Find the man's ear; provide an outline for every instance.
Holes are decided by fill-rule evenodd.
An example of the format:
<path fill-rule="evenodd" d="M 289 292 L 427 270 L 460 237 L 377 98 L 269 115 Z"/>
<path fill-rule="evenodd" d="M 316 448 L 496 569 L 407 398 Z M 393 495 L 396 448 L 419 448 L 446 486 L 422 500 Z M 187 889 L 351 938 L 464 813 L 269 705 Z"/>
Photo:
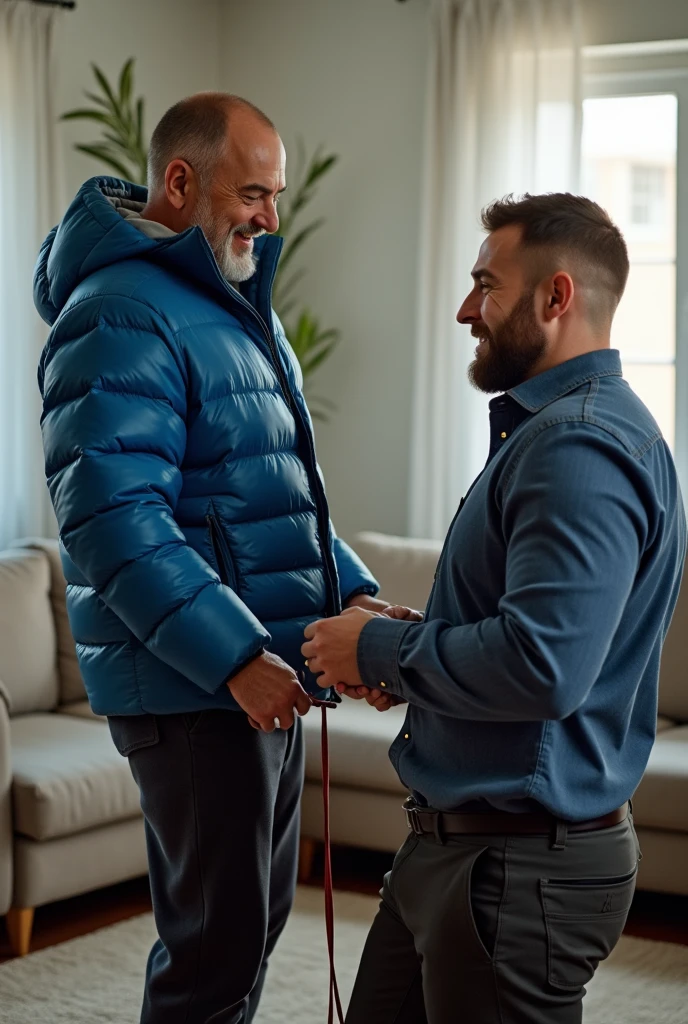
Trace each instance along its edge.
<path fill-rule="evenodd" d="M 564 271 L 559 271 L 550 278 L 548 288 L 544 313 L 545 319 L 549 321 L 559 318 L 570 308 L 575 292 L 574 282 L 569 274 Z"/>
<path fill-rule="evenodd" d="M 187 204 L 195 188 L 195 173 L 189 164 L 181 159 L 174 159 L 167 167 L 165 177 L 165 188 L 167 199 L 175 209 L 182 210 Z"/>

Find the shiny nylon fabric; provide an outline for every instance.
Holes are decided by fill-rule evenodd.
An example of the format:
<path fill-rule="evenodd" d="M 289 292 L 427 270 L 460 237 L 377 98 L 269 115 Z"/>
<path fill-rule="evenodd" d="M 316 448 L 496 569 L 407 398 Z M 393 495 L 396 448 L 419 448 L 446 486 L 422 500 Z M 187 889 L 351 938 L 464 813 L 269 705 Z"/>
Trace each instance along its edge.
<path fill-rule="evenodd" d="M 353 552 L 333 534 L 314 450 L 310 419 L 301 393 L 299 368 L 270 305 L 270 291 L 282 241 L 274 237 L 257 240 L 258 271 L 242 296 L 227 284 L 199 227 L 168 239 L 149 239 L 119 216 L 108 196 L 145 201 L 146 189 L 112 178 L 95 178 L 84 184 L 59 227 L 45 239 L 36 270 L 34 294 L 39 313 L 53 326 L 38 369 L 44 404 L 42 425 L 48 484 L 59 525 L 70 622 L 89 699 L 101 714 L 168 713 L 234 705 L 224 681 L 266 646 L 302 672 L 300 647 L 306 623 L 339 610 L 342 598 L 360 590 L 376 593 L 376 583 Z M 305 676 L 310 692 L 319 692 L 312 677 Z"/>

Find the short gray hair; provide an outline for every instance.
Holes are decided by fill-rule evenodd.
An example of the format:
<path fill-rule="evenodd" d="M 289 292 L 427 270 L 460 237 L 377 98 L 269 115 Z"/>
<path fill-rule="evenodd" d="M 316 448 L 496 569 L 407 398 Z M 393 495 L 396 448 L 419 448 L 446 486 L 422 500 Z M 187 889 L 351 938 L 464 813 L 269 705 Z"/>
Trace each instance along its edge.
<path fill-rule="evenodd" d="M 250 102 L 235 95 L 219 92 L 205 92 L 183 99 L 169 108 L 158 123 L 151 137 L 148 156 L 148 183 L 149 195 L 153 196 L 163 188 L 166 170 L 170 162 L 175 159 L 182 159 L 189 163 L 197 174 L 201 190 L 206 190 L 211 182 L 215 167 L 223 155 L 226 140 L 228 119 L 234 111 L 242 110 L 253 113 L 261 123 L 274 130 L 275 126 L 265 114 Z"/>

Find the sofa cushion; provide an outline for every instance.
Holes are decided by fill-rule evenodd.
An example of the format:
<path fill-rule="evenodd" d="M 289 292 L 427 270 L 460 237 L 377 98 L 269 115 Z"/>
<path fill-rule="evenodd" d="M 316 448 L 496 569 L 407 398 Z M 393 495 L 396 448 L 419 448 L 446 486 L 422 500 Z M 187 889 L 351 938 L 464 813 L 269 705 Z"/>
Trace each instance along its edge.
<path fill-rule="evenodd" d="M 85 699 L 85 689 L 78 663 L 75 644 L 69 624 L 66 605 L 66 583 L 60 558 L 58 541 L 49 539 L 31 537 L 22 539 L 16 542 L 16 546 L 41 550 L 46 554 L 50 565 L 51 579 L 50 595 L 56 629 L 59 677 L 59 698 L 61 703 Z"/>
<path fill-rule="evenodd" d="M 658 733 L 666 730 L 666 729 L 675 727 L 677 723 L 671 719 L 670 719 L 661 715 L 657 717 L 657 721 L 656 732 Z"/>
<path fill-rule="evenodd" d="M 61 713 L 92 721 L 106 722 L 106 717 L 93 712 L 88 700 L 74 702 L 60 706 L 57 710 Z"/>
<path fill-rule="evenodd" d="M 658 735 L 651 753 L 647 768 L 633 799 L 634 820 L 640 826 L 688 832 L 688 725 L 665 729 Z"/>
<path fill-rule="evenodd" d="M 421 610 L 425 608 L 434 579 L 434 575 L 442 546 L 441 542 L 433 540 L 423 540 L 392 536 L 373 532 L 363 532 L 356 535 L 353 546 L 380 584 L 380 596 L 392 603 L 402 604 Z"/>
<path fill-rule="evenodd" d="M 332 784 L 393 793 L 408 793 L 399 779 L 388 757 L 389 748 L 403 726 L 406 710 L 404 705 L 392 708 L 386 712 L 378 712 L 363 701 L 355 701 L 347 698 L 336 709 L 327 712 L 330 758 L 330 775 Z M 312 709 L 303 719 L 306 753 L 306 778 L 312 781 L 321 781 L 321 712 Z"/>
<path fill-rule="evenodd" d="M 63 714 L 40 714 L 23 715 L 11 721 L 14 817 L 15 831 L 39 841 L 67 835 L 105 824 L 127 819 L 140 814 L 139 795 L 126 759 L 120 756 L 113 744 L 106 723 Z"/>
<path fill-rule="evenodd" d="M 50 572 L 47 558 L 42 552 L 27 550 L 9 550 L 0 553 L 0 678 L 9 696 L 12 714 L 52 709 L 58 702 L 58 684 L 55 629 L 49 596 Z"/>
<path fill-rule="evenodd" d="M 660 714 L 680 722 L 688 722 L 688 672 L 685 655 L 686 645 L 685 637 L 688 630 L 688 573 L 684 573 L 683 580 L 673 618 L 662 651 L 660 672 L 658 709 Z"/>

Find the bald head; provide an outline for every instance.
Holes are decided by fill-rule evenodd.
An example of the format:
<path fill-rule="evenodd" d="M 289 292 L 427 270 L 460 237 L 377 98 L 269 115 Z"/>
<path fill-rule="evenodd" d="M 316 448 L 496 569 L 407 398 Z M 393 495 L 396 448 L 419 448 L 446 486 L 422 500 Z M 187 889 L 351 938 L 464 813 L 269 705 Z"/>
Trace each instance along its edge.
<path fill-rule="evenodd" d="M 201 191 L 208 188 L 218 164 L 226 157 L 234 126 L 240 132 L 253 125 L 276 132 L 275 126 L 265 114 L 248 101 L 237 96 L 220 92 L 203 92 L 179 101 L 164 114 L 154 131 L 150 143 L 148 161 L 148 183 L 149 195 L 152 199 L 164 189 L 166 169 L 173 160 L 180 159 L 189 164 L 196 173 Z"/>
<path fill-rule="evenodd" d="M 254 239 L 262 234 L 275 232 L 279 226 L 277 206 L 280 195 L 285 189 L 285 150 L 272 122 L 251 103 L 233 95 L 212 92 L 195 95 L 178 103 L 167 111 L 152 134 L 149 159 L 149 196 L 141 217 L 159 222 L 178 234 L 193 226 L 200 226 L 225 278 L 235 285 L 246 280 L 255 272 Z"/>

